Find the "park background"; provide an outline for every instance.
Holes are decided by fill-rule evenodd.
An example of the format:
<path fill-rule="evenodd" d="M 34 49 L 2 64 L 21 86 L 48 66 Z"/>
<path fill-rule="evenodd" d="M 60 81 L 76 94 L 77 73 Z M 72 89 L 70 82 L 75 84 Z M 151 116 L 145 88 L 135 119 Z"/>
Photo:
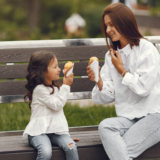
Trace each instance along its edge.
<path fill-rule="evenodd" d="M 32 40 L 43 40 L 66 39 L 89 38 L 102 38 L 100 27 L 101 16 L 104 8 L 111 3 L 111 0 L 44 0 L 0 0 L 0 41 L 9 41 Z M 80 101 L 69 102 L 64 106 L 64 111 L 70 127 L 77 126 L 83 126 L 98 125 L 103 119 L 116 116 L 114 105 L 115 104 L 111 104 L 106 106 L 94 104 L 91 99 L 86 101 Z M 31 112 L 27 104 L 25 103 L 12 103 L 8 104 L 0 104 L 0 131 L 24 130 L 29 121 Z M 137 9 L 133 11 L 135 15 L 146 16 L 156 18 L 160 16 L 160 0 L 138 0 L 138 5 Z M 65 25 L 66 20 L 74 13 L 78 13 L 84 19 L 86 23 L 85 27 L 77 32 L 69 34 L 66 30 Z M 140 32 L 145 36 L 160 35 L 160 27 L 157 27 L 158 20 L 154 25 L 154 21 L 151 26 L 147 26 L 139 25 Z"/>

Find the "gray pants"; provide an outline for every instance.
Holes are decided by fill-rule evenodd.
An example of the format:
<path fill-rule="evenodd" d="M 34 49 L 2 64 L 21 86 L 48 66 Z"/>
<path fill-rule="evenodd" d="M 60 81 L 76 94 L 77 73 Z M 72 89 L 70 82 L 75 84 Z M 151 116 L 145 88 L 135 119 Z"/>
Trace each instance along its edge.
<path fill-rule="evenodd" d="M 102 121 L 99 126 L 99 130 L 102 143 L 107 154 L 110 160 L 132 160 L 132 159 L 137 157 L 138 156 L 147 149 L 160 141 L 160 113 L 156 113 L 154 114 L 150 114 L 140 119 L 136 119 L 130 120 L 126 118 L 122 117 L 109 118 Z"/>

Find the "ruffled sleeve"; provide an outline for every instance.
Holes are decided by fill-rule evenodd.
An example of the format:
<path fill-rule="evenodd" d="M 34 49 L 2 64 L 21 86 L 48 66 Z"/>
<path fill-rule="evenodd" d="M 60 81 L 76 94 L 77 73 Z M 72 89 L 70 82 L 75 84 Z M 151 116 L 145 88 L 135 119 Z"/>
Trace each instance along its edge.
<path fill-rule="evenodd" d="M 156 50 L 152 44 L 148 44 L 148 43 L 144 45 L 142 49 L 138 60 L 136 65 L 136 69 L 134 73 L 126 73 L 121 83 L 129 87 L 133 92 L 142 97 L 148 96 L 156 80 L 158 72 L 159 67 L 158 66 L 157 57 L 156 55 L 158 51 Z"/>

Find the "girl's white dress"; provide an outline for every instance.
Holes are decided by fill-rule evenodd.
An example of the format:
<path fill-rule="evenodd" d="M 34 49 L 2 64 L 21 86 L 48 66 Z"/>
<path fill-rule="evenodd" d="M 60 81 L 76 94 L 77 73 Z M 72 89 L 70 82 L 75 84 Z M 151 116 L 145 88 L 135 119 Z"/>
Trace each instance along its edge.
<path fill-rule="evenodd" d="M 36 87 L 33 92 L 31 108 L 31 116 L 30 121 L 25 130 L 24 131 L 23 136 L 26 137 L 29 135 L 34 136 L 39 135 L 45 133 L 45 134 L 49 133 L 64 134 L 69 134 L 68 131 L 68 124 L 66 118 L 64 114 L 63 109 L 64 106 L 67 101 L 67 98 L 70 92 L 70 86 L 62 84 L 59 91 L 57 87 L 54 87 L 54 94 L 49 94 L 52 92 L 52 88 L 41 85 L 36 86 Z"/>

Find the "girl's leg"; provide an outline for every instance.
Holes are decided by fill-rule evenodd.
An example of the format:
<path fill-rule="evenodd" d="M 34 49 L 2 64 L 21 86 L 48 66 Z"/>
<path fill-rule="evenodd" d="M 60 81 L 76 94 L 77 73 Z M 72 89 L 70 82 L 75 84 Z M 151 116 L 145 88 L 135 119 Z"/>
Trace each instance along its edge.
<path fill-rule="evenodd" d="M 109 118 L 102 121 L 99 126 L 99 131 L 102 143 L 107 154 L 110 160 L 131 160 L 128 155 L 128 153 L 126 145 L 122 137 L 127 130 L 137 121 L 133 120 L 130 120 L 126 118 L 122 117 L 115 117 L 113 118 Z"/>
<path fill-rule="evenodd" d="M 57 145 L 58 146 L 64 150 L 66 154 L 66 160 L 79 160 L 77 149 L 76 143 L 74 142 L 70 136 L 66 134 L 60 135 L 54 134 L 50 134 L 50 138 L 53 145 Z"/>
<path fill-rule="evenodd" d="M 36 136 L 28 136 L 29 144 L 35 148 L 38 152 L 37 155 L 37 159 L 35 160 L 50 160 L 52 155 L 52 146 L 50 140 L 48 136 L 44 134 Z"/>
<path fill-rule="evenodd" d="M 160 141 L 160 113 L 156 113 L 154 114 L 150 114 L 145 117 L 141 119 L 132 126 L 123 136 L 123 138 L 127 147 L 128 151 L 130 157 L 134 158 L 141 154 L 143 152 L 147 149 Z"/>

